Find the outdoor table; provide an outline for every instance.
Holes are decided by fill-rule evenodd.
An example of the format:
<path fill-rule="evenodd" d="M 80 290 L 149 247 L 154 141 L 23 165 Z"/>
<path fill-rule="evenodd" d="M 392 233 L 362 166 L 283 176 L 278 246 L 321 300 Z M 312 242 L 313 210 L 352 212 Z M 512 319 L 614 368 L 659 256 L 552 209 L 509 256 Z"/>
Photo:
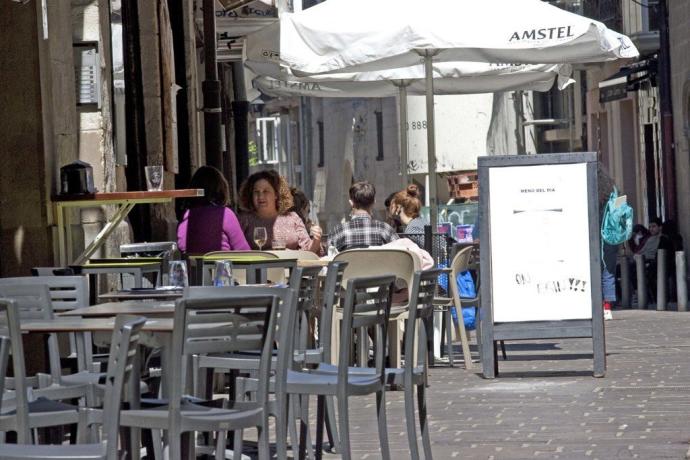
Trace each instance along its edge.
<path fill-rule="evenodd" d="M 87 307 L 66 311 L 57 315 L 62 318 L 71 318 L 75 317 L 88 318 L 110 318 L 122 314 L 142 316 L 149 318 L 157 317 L 170 318 L 174 317 L 175 306 L 175 302 L 170 300 L 162 301 L 146 301 L 128 300 L 130 301 L 113 302 L 109 302 Z"/>
<path fill-rule="evenodd" d="M 128 273 L 133 275 L 135 288 L 141 288 L 143 283 L 143 278 L 146 273 L 155 273 L 157 282 L 160 282 L 162 273 L 161 268 L 162 258 L 123 258 L 103 259 L 89 260 L 86 264 L 80 265 L 71 265 L 70 267 L 78 274 L 103 274 L 120 273 L 118 274 Z"/>
<path fill-rule="evenodd" d="M 115 291 L 103 294 L 98 296 L 101 301 L 115 301 L 142 300 L 174 300 L 183 297 L 183 289 L 140 288 L 142 289 L 132 289 Z"/>
<path fill-rule="evenodd" d="M 218 254 L 220 255 L 200 256 L 190 256 L 189 258 L 195 266 L 195 280 L 202 280 L 202 285 L 210 285 L 212 271 L 215 266 L 215 262 L 225 260 L 230 260 L 234 269 L 238 268 L 246 271 L 246 284 L 266 283 L 266 269 L 278 267 L 285 267 L 291 270 L 297 266 L 297 259 L 264 258 L 260 256 L 246 255 L 231 256 Z"/>
<path fill-rule="evenodd" d="M 116 211 L 106 223 L 103 228 L 94 239 L 72 263 L 76 265 L 82 264 L 92 256 L 104 243 L 106 239 L 128 215 L 136 204 L 168 203 L 177 198 L 185 198 L 200 197 L 204 194 L 203 189 L 185 189 L 181 190 L 143 191 L 121 192 L 98 192 L 93 194 L 60 196 L 53 197 L 56 208 L 59 254 L 59 261 L 61 266 L 65 266 L 69 263 L 68 258 L 72 252 L 71 225 L 68 212 L 70 208 L 89 208 L 104 205 L 113 205 L 117 207 Z"/>

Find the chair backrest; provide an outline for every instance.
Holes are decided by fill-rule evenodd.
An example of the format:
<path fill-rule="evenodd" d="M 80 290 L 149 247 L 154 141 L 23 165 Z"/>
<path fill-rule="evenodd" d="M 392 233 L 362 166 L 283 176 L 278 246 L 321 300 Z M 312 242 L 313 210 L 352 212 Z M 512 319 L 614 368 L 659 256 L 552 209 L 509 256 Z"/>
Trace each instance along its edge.
<path fill-rule="evenodd" d="M 135 358 L 141 330 L 147 319 L 141 317 L 120 315 L 116 319 L 111 341 L 107 372 L 105 382 L 104 410 L 103 415 L 103 431 L 107 450 L 106 459 L 118 459 L 118 435 L 120 414 L 125 386 L 132 374 L 133 365 L 136 365 Z"/>
<path fill-rule="evenodd" d="M 62 311 L 85 307 L 89 306 L 89 285 L 87 275 L 71 276 L 53 276 L 47 274 L 40 276 L 0 278 L 0 285 L 20 285 L 24 284 L 29 285 L 43 284 L 48 286 L 53 309 L 55 311 Z"/>
<path fill-rule="evenodd" d="M 316 267 L 300 267 L 293 270 L 289 283 L 289 286 L 297 291 L 296 317 L 296 327 L 294 328 L 295 338 L 294 348 L 298 353 L 303 352 L 307 349 L 310 329 L 310 316 L 314 312 L 319 292 L 319 277 L 322 267 L 314 266 Z"/>
<path fill-rule="evenodd" d="M 304 250 L 298 250 L 286 249 L 284 250 L 275 250 L 267 251 L 275 254 L 279 258 L 289 259 L 308 260 L 319 260 L 319 256 L 315 253 L 310 251 Z"/>
<path fill-rule="evenodd" d="M 54 314 L 50 297 L 48 286 L 39 282 L 30 283 L 22 282 L 19 284 L 0 284 L 0 297 L 9 298 L 16 300 L 17 310 L 20 320 L 24 321 L 31 320 L 50 320 L 54 319 Z M 60 382 L 61 370 L 59 347 L 56 334 L 52 333 L 48 335 L 48 357 L 51 376 L 54 382 Z"/>
<path fill-rule="evenodd" d="M 319 318 L 319 344 L 323 351 L 323 359 L 327 361 L 331 361 L 331 347 L 333 320 L 336 307 L 340 305 L 341 299 L 343 279 L 348 263 L 344 261 L 333 261 L 328 264 L 326 279 L 323 286 L 322 299 L 322 309 Z"/>
<path fill-rule="evenodd" d="M 265 407 L 267 403 L 273 349 L 276 342 L 280 341 L 278 363 L 276 372 L 282 374 L 282 380 L 286 379 L 287 370 L 281 368 L 291 362 L 286 357 L 282 362 L 280 356 L 292 342 L 287 326 L 294 323 L 294 307 L 296 296 L 295 290 L 285 288 L 226 287 L 218 288 L 191 287 L 185 291 L 185 297 L 176 302 L 172 348 L 172 356 L 182 357 L 184 363 L 186 356 L 213 353 L 229 353 L 251 350 L 262 350 L 257 378 L 261 384 L 257 392 L 257 401 Z M 170 405 L 172 418 L 178 416 L 182 394 L 184 370 L 182 366 L 174 365 L 171 374 L 172 384 Z M 276 376 L 276 386 L 280 379 Z M 279 384 L 284 388 L 284 381 Z"/>
<path fill-rule="evenodd" d="M 341 335 L 340 352 L 338 364 L 338 376 L 339 394 L 347 389 L 348 367 L 352 359 L 352 338 L 355 332 L 360 332 L 360 341 L 367 342 L 365 331 L 372 327 L 375 332 L 374 361 L 376 372 L 382 386 L 385 382 L 385 368 L 387 333 L 387 328 L 390 312 L 393 291 L 396 278 L 392 275 L 355 278 L 348 279 L 343 308 L 343 319 L 341 325 Z M 368 347 L 364 346 L 363 350 L 367 351 Z M 362 365 L 366 368 L 366 361 Z M 360 348 L 364 345 L 360 343 Z"/>
<path fill-rule="evenodd" d="M 451 263 L 451 278 L 449 281 L 450 288 L 455 305 L 461 305 L 460 294 L 457 285 L 457 276 L 461 273 L 470 269 L 470 261 L 474 248 L 471 246 L 467 246 L 456 253 Z"/>
<path fill-rule="evenodd" d="M 222 257 L 222 260 L 236 261 L 239 259 L 245 259 L 249 258 L 258 259 L 277 259 L 281 258 L 277 254 L 278 251 L 273 252 L 269 251 L 259 251 L 251 250 L 249 251 L 215 251 L 204 254 L 204 258 L 209 257 Z M 249 265 L 233 265 L 233 277 L 241 284 L 245 284 L 248 278 L 247 271 L 254 269 Z M 269 268 L 265 270 L 266 278 L 274 282 L 280 283 L 285 282 L 285 269 L 281 268 Z M 207 285 L 211 284 L 209 280 L 211 279 L 208 275 L 208 269 L 204 267 L 203 280 L 202 284 Z"/>
<path fill-rule="evenodd" d="M 434 298 L 436 294 L 439 275 L 441 270 L 416 271 L 410 291 L 408 316 L 405 327 L 405 379 L 411 379 L 403 384 L 410 385 L 412 376 L 415 366 L 423 366 L 426 370 L 428 363 L 428 351 L 427 346 L 429 337 L 433 337 L 433 326 Z M 415 351 L 415 335 L 417 331 L 418 323 L 420 323 L 418 331 L 418 347 Z"/>
<path fill-rule="evenodd" d="M 30 436 L 27 394 L 25 390 L 27 386 L 25 382 L 26 374 L 23 346 L 20 327 L 19 308 L 16 300 L 4 298 L 0 298 L 0 335 L 10 338 L 11 345 L 11 349 L 13 368 L 13 374 L 16 388 L 15 395 L 17 425 L 17 443 L 30 443 Z"/>
<path fill-rule="evenodd" d="M 390 274 L 395 275 L 397 279 L 401 279 L 407 283 L 408 289 L 411 285 L 414 272 L 421 269 L 420 262 L 418 258 L 411 252 L 403 249 L 382 249 L 368 248 L 366 249 L 354 249 L 341 252 L 334 257 L 334 261 L 346 261 L 348 265 L 344 273 L 343 279 L 343 283 L 347 283 L 348 280 L 352 278 L 378 276 L 382 274 Z"/>

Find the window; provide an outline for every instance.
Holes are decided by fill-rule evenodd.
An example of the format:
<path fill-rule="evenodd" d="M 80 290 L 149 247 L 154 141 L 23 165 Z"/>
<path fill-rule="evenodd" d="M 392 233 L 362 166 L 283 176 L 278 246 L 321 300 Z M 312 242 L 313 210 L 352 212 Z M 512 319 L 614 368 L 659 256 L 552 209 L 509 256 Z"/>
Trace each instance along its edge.
<path fill-rule="evenodd" d="M 384 155 L 383 132 L 383 126 L 382 111 L 375 111 L 376 124 L 377 144 L 377 156 L 375 160 L 380 161 L 384 160 Z"/>
<path fill-rule="evenodd" d="M 279 162 L 279 149 L 280 117 L 263 117 L 256 120 L 257 132 L 256 132 L 258 152 L 258 162 L 272 164 Z"/>
<path fill-rule="evenodd" d="M 324 142 L 324 125 L 323 121 L 317 121 L 318 130 L 318 134 L 319 156 L 318 167 L 323 167 L 325 163 Z"/>

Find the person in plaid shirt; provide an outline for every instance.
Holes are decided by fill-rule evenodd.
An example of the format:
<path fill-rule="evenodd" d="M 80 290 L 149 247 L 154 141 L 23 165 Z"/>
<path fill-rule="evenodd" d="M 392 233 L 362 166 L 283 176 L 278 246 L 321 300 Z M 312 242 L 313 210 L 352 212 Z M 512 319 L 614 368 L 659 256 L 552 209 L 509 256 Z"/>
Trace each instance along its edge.
<path fill-rule="evenodd" d="M 371 217 L 371 210 L 375 201 L 375 188 L 373 184 L 364 181 L 353 184 L 349 190 L 350 204 L 352 208 L 351 219 L 347 222 L 337 225 L 328 236 L 329 244 L 333 244 L 339 251 L 357 248 L 363 248 L 382 245 L 398 239 L 398 236 L 393 228 L 387 224 Z"/>

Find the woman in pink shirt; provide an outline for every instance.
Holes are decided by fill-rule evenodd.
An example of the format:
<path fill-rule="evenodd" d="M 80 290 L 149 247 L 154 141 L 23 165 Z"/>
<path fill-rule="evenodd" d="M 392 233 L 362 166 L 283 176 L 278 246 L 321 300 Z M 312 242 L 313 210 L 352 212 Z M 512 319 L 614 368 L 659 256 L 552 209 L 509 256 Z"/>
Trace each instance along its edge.
<path fill-rule="evenodd" d="M 288 182 L 273 169 L 252 174 L 242 185 L 239 194 L 240 206 L 244 212 L 240 214 L 239 221 L 245 236 L 254 250 L 258 249 L 253 240 L 254 228 L 259 227 L 265 227 L 267 232 L 267 240 L 262 249 L 272 249 L 272 242 L 277 241 L 283 242 L 287 249 L 294 249 L 307 250 L 319 254 L 321 250 L 321 228 L 315 225 L 311 227 L 311 238 L 301 218 L 294 212 L 289 211 L 293 204 L 293 201 Z"/>
<path fill-rule="evenodd" d="M 178 246 L 181 252 L 189 254 L 202 254 L 213 251 L 250 250 L 249 246 L 235 214 L 229 207 L 230 202 L 229 185 L 218 169 L 210 166 L 202 166 L 194 174 L 190 183 L 190 188 L 204 188 L 204 197 L 190 200 L 191 206 L 184 214 L 182 219 L 178 226 L 177 233 Z"/>

